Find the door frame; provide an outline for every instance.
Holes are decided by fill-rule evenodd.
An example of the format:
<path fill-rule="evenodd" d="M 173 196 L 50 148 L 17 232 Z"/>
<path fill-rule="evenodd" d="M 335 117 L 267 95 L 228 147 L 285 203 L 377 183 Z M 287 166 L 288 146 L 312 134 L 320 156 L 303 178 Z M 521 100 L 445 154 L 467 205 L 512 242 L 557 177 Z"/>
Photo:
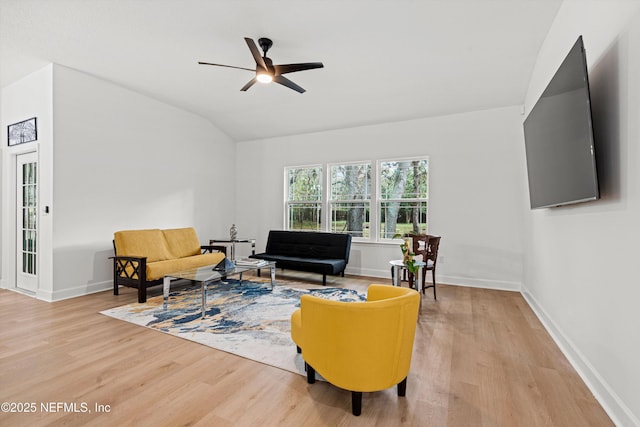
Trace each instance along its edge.
<path fill-rule="evenodd" d="M 32 151 L 16 154 L 14 159 L 15 165 L 15 180 L 14 193 L 16 201 L 14 206 L 15 216 L 15 249 L 14 253 L 15 259 L 15 283 L 16 289 L 22 292 L 35 295 L 37 293 L 39 285 L 39 240 L 38 236 L 39 226 L 39 211 L 40 207 L 39 200 L 39 166 L 38 151 Z M 36 163 L 36 175 L 35 184 L 36 188 L 35 201 L 35 230 L 36 234 L 34 251 L 35 257 L 34 274 L 24 272 L 24 268 L 22 254 L 24 251 L 23 221 L 24 195 L 22 188 L 24 184 L 20 166 L 29 163 Z M 19 206 L 18 200 L 22 202 Z"/>
<path fill-rule="evenodd" d="M 17 260 L 16 256 L 17 250 L 17 196 L 16 192 L 17 184 L 17 164 L 18 156 L 36 152 L 39 170 L 41 162 L 37 142 L 2 149 L 2 167 L 2 244 L 1 251 L 2 255 L 1 266 L 0 288 L 14 290 L 29 295 L 38 297 L 38 291 L 40 287 L 40 274 L 38 274 L 38 286 L 35 294 L 17 288 Z M 40 212 L 38 212 L 38 224 L 40 224 Z M 37 272 L 41 270 L 37 264 Z"/>

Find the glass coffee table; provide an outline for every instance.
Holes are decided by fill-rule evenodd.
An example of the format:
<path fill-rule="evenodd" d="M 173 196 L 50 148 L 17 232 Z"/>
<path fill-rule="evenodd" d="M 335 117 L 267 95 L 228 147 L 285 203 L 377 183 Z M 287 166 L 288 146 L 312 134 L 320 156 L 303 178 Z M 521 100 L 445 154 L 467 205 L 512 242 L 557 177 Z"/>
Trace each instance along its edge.
<path fill-rule="evenodd" d="M 193 282 L 200 283 L 201 288 L 202 302 L 201 304 L 202 318 L 204 318 L 206 313 L 206 300 L 207 286 L 212 283 L 223 280 L 237 275 L 241 283 L 243 272 L 256 271 L 265 268 L 270 269 L 270 284 L 272 290 L 275 284 L 275 274 L 276 262 L 265 262 L 267 263 L 256 265 L 237 265 L 233 268 L 222 270 L 215 270 L 216 265 L 212 265 L 183 271 L 164 276 L 163 283 L 163 299 L 164 297 L 163 308 L 167 308 L 171 280 L 180 279 L 189 280 Z"/>

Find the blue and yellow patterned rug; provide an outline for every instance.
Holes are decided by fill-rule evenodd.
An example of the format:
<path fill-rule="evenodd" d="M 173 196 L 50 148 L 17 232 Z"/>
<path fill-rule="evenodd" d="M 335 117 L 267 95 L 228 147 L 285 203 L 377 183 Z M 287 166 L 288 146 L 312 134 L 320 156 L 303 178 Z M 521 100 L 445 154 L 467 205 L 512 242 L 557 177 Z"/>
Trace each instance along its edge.
<path fill-rule="evenodd" d="M 205 318 L 201 319 L 201 286 L 188 286 L 171 292 L 166 310 L 163 306 L 163 296 L 149 298 L 146 303 L 133 303 L 100 312 L 105 315 L 163 332 L 269 365 L 304 375 L 304 362 L 296 352 L 295 346 L 290 337 L 290 315 L 299 307 L 300 295 L 311 294 L 328 299 L 348 301 L 364 301 L 367 296 L 354 290 L 316 286 L 297 283 L 277 284 L 272 291 L 270 284 L 259 282 L 260 278 L 252 278 L 253 281 L 228 280 L 208 286 Z"/>

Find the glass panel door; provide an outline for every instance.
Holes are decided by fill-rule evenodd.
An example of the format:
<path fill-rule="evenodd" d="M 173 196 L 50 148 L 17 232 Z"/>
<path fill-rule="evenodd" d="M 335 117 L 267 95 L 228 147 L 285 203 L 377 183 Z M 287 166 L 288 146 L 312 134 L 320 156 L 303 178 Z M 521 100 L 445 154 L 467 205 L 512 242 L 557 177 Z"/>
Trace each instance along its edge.
<path fill-rule="evenodd" d="M 38 166 L 36 153 L 29 153 L 17 156 L 17 190 L 17 246 L 16 250 L 17 260 L 17 274 L 16 283 L 17 287 L 30 291 L 37 291 L 37 243 L 38 199 Z"/>

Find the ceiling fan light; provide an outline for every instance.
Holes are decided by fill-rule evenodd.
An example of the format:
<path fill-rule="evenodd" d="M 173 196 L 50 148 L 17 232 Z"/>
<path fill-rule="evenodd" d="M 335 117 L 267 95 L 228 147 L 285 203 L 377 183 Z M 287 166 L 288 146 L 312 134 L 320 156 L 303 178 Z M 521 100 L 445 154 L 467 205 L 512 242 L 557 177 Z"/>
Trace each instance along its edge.
<path fill-rule="evenodd" d="M 265 73 L 260 73 L 262 74 L 257 74 L 257 78 L 258 82 L 263 83 L 269 83 L 273 81 L 273 76 L 269 74 Z"/>

